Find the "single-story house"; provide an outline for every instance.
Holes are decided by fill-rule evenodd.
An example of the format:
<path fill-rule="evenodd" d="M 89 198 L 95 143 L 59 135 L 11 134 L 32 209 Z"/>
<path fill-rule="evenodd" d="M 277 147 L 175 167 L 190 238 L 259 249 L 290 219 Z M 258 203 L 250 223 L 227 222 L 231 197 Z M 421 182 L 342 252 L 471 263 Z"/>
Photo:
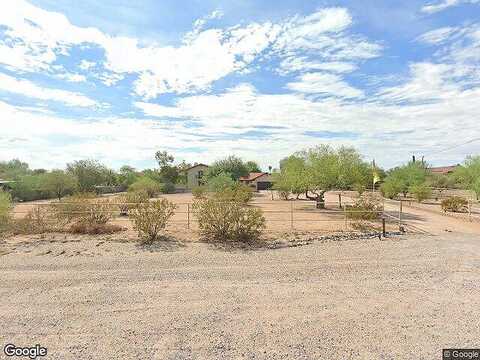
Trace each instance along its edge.
<path fill-rule="evenodd" d="M 428 169 L 432 174 L 445 175 L 449 174 L 454 172 L 455 170 L 459 165 L 451 165 L 453 166 L 434 167 L 432 167 Z"/>
<path fill-rule="evenodd" d="M 208 168 L 208 165 L 202 164 L 201 163 L 193 166 L 187 169 L 186 168 L 187 176 L 187 182 L 186 187 L 187 189 L 191 189 L 195 187 L 196 186 L 203 185 L 203 177 L 205 172 Z"/>
<path fill-rule="evenodd" d="M 262 190 L 266 190 L 272 187 L 273 183 L 273 180 L 272 175 L 266 172 L 255 172 L 253 173 L 249 173 L 249 175 L 240 177 L 239 181 L 247 185 L 254 187 L 256 191 Z"/>

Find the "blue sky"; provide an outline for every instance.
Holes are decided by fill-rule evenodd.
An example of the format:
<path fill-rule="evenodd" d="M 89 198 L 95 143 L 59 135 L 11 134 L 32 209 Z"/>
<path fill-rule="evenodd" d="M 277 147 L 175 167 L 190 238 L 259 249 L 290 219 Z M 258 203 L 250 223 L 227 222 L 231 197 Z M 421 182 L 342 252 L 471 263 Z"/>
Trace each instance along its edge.
<path fill-rule="evenodd" d="M 461 162 L 467 154 L 478 153 L 480 141 L 456 146 L 480 136 L 478 121 L 480 90 L 480 0 L 384 1 L 168 1 L 99 1 L 20 0 L 0 3 L 0 160 L 20 158 L 35 167 L 54 168 L 76 159 L 95 158 L 115 168 L 127 163 L 140 168 L 153 166 L 155 150 L 168 150 L 179 160 L 207 162 L 232 154 L 257 161 L 266 168 L 295 151 L 323 143 L 356 146 L 368 159 L 388 168 L 408 160 L 412 154 L 423 156 L 434 166 Z"/>

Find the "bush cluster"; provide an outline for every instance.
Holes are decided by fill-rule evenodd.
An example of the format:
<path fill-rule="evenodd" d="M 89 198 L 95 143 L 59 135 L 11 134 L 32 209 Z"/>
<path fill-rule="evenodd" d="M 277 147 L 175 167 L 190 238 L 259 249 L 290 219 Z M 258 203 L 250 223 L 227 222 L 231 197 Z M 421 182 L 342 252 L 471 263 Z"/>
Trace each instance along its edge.
<path fill-rule="evenodd" d="M 93 193 L 82 193 L 67 198 L 63 201 L 52 204 L 54 214 L 59 225 L 69 228 L 69 231 L 79 232 L 79 229 L 85 229 L 85 233 L 91 233 L 99 230 L 89 230 L 90 227 L 100 227 L 104 226 L 115 216 L 116 210 L 114 205 L 111 200 L 105 199 L 97 199 Z"/>
<path fill-rule="evenodd" d="M 196 186 L 192 188 L 192 194 L 195 199 L 202 199 L 206 197 L 207 195 L 207 188 L 204 186 Z"/>
<path fill-rule="evenodd" d="M 162 192 L 161 184 L 153 180 L 148 177 L 142 177 L 131 185 L 128 189 L 128 191 L 133 192 L 146 192 L 150 198 L 152 198 L 159 193 Z"/>
<path fill-rule="evenodd" d="M 423 184 L 418 184 L 412 185 L 409 189 L 409 191 L 419 203 L 430 198 L 432 194 L 431 188 L 425 183 L 421 183 Z"/>
<path fill-rule="evenodd" d="M 467 212 L 468 210 L 468 202 L 465 198 L 458 196 L 453 196 L 443 200 L 441 203 L 441 207 L 444 212 Z"/>
<path fill-rule="evenodd" d="M 376 194 L 364 193 L 356 200 L 354 204 L 346 207 L 347 218 L 354 220 L 372 220 L 377 219 L 380 215 L 382 211 L 382 201 L 381 197 Z"/>
<path fill-rule="evenodd" d="M 138 204 L 149 200 L 149 195 L 144 191 L 132 191 L 124 194 L 118 197 L 117 200 L 119 204 L 120 216 L 127 216 L 129 211 L 139 205 Z"/>
<path fill-rule="evenodd" d="M 61 222 L 58 222 L 50 206 L 45 206 L 39 205 L 31 209 L 24 218 L 16 219 L 12 222 L 12 232 L 15 234 L 21 234 L 25 235 L 32 234 L 40 234 L 48 232 L 61 231 L 62 229 Z"/>
<path fill-rule="evenodd" d="M 265 227 L 265 219 L 260 209 L 250 208 L 237 201 L 226 202 L 215 199 L 203 199 L 195 201 L 193 207 L 198 223 L 201 234 L 205 237 L 220 241 L 249 241 L 257 239 Z"/>
<path fill-rule="evenodd" d="M 220 191 L 215 192 L 213 195 L 214 199 L 225 202 L 238 202 L 246 204 L 252 199 L 253 195 L 253 191 L 250 187 L 243 184 L 236 183 L 233 186 L 227 187 Z"/>
<path fill-rule="evenodd" d="M 10 194 L 1 190 L 0 191 L 0 237 L 8 230 L 11 220 L 11 215 L 12 203 Z"/>
<path fill-rule="evenodd" d="M 129 211 L 129 216 L 133 219 L 134 227 L 138 232 L 140 237 L 145 243 L 154 241 L 165 228 L 169 219 L 173 216 L 176 208 L 176 205 L 165 199 L 158 200 L 142 202 Z"/>

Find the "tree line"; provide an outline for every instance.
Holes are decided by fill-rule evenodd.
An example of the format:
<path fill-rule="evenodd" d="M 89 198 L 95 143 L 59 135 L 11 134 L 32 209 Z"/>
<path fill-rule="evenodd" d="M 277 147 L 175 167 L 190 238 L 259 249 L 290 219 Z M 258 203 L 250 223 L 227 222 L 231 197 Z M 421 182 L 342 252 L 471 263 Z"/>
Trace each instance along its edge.
<path fill-rule="evenodd" d="M 355 148 L 342 146 L 337 149 L 326 144 L 296 152 L 280 161 L 280 171 L 273 174 L 274 180 L 274 187 L 286 200 L 291 194 L 298 198 L 302 195 L 308 199 L 317 201 L 317 208 L 323 208 L 325 201 L 325 193 L 334 190 L 353 190 L 361 193 L 377 184 L 383 195 L 389 198 L 395 198 L 401 195 L 405 197 L 409 194 L 421 201 L 430 197 L 432 189 L 444 189 L 451 188 L 466 189 L 474 191 L 478 199 L 480 195 L 480 156 L 470 156 L 450 174 L 434 174 L 429 171 L 429 165 L 422 161 L 413 161 L 386 171 L 363 159 L 363 157 Z"/>
<path fill-rule="evenodd" d="M 42 199 L 56 198 L 60 199 L 77 192 L 81 193 L 109 191 L 115 192 L 128 190 L 137 191 L 146 191 L 151 198 L 155 193 L 170 193 L 175 191 L 175 186 L 185 185 L 187 180 L 187 169 L 193 165 L 184 161 L 176 163 L 174 156 L 165 151 L 157 151 L 155 157 L 158 167 L 151 169 L 138 170 L 126 164 L 117 171 L 108 167 L 100 162 L 92 159 L 78 160 L 67 164 L 65 169 L 55 169 L 50 171 L 43 169 L 31 169 L 29 164 L 16 159 L 8 161 L 0 161 L 0 179 L 14 181 L 8 185 L 11 187 L 12 197 L 21 201 L 30 201 Z M 234 156 L 230 156 L 213 163 L 205 175 L 206 180 L 211 179 L 212 183 L 218 183 L 226 177 L 235 181 L 251 172 L 260 172 L 258 164 L 252 161 L 246 161 Z"/>
<path fill-rule="evenodd" d="M 422 161 L 413 161 L 386 171 L 365 160 L 356 148 L 343 146 L 336 148 L 326 145 L 319 146 L 296 152 L 280 161 L 280 169 L 273 172 L 274 188 L 286 199 L 292 195 L 316 201 L 319 208 L 323 207 L 325 200 L 325 193 L 334 190 L 354 190 L 361 193 L 370 188 L 376 183 L 384 196 L 391 198 L 411 194 L 420 201 L 429 197 L 432 188 L 441 189 L 453 188 L 468 189 L 474 191 L 478 198 L 480 194 L 480 156 L 469 156 L 452 174 L 438 175 L 430 173 L 428 164 Z M 28 164 L 17 159 L 0 162 L 0 179 L 12 180 L 12 194 L 14 198 L 24 201 L 51 198 L 61 198 L 75 192 L 97 192 L 99 187 L 116 187 L 122 190 L 145 190 L 151 196 L 157 192 L 169 193 L 174 191 L 176 185 L 187 184 L 187 169 L 193 165 L 184 161 L 176 163 L 174 156 L 165 151 L 159 151 L 155 155 L 158 167 L 152 169 L 138 170 L 126 164 L 116 171 L 95 160 L 78 160 L 67 164 L 66 168 L 48 171 L 44 169 L 30 169 Z M 253 161 L 244 161 L 238 157 L 232 155 L 216 161 L 206 171 L 204 179 L 204 187 L 211 191 L 227 188 L 233 188 L 240 178 L 252 172 L 262 172 L 257 163 Z"/>

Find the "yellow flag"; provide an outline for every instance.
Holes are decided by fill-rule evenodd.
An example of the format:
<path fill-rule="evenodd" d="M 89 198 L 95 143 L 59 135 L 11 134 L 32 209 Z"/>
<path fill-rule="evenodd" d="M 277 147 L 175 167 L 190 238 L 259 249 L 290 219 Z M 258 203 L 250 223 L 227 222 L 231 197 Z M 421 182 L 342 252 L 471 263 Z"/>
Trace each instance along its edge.
<path fill-rule="evenodd" d="M 376 168 L 375 161 L 374 159 L 372 164 L 373 178 L 373 183 L 375 184 L 380 181 L 380 177 Z"/>

